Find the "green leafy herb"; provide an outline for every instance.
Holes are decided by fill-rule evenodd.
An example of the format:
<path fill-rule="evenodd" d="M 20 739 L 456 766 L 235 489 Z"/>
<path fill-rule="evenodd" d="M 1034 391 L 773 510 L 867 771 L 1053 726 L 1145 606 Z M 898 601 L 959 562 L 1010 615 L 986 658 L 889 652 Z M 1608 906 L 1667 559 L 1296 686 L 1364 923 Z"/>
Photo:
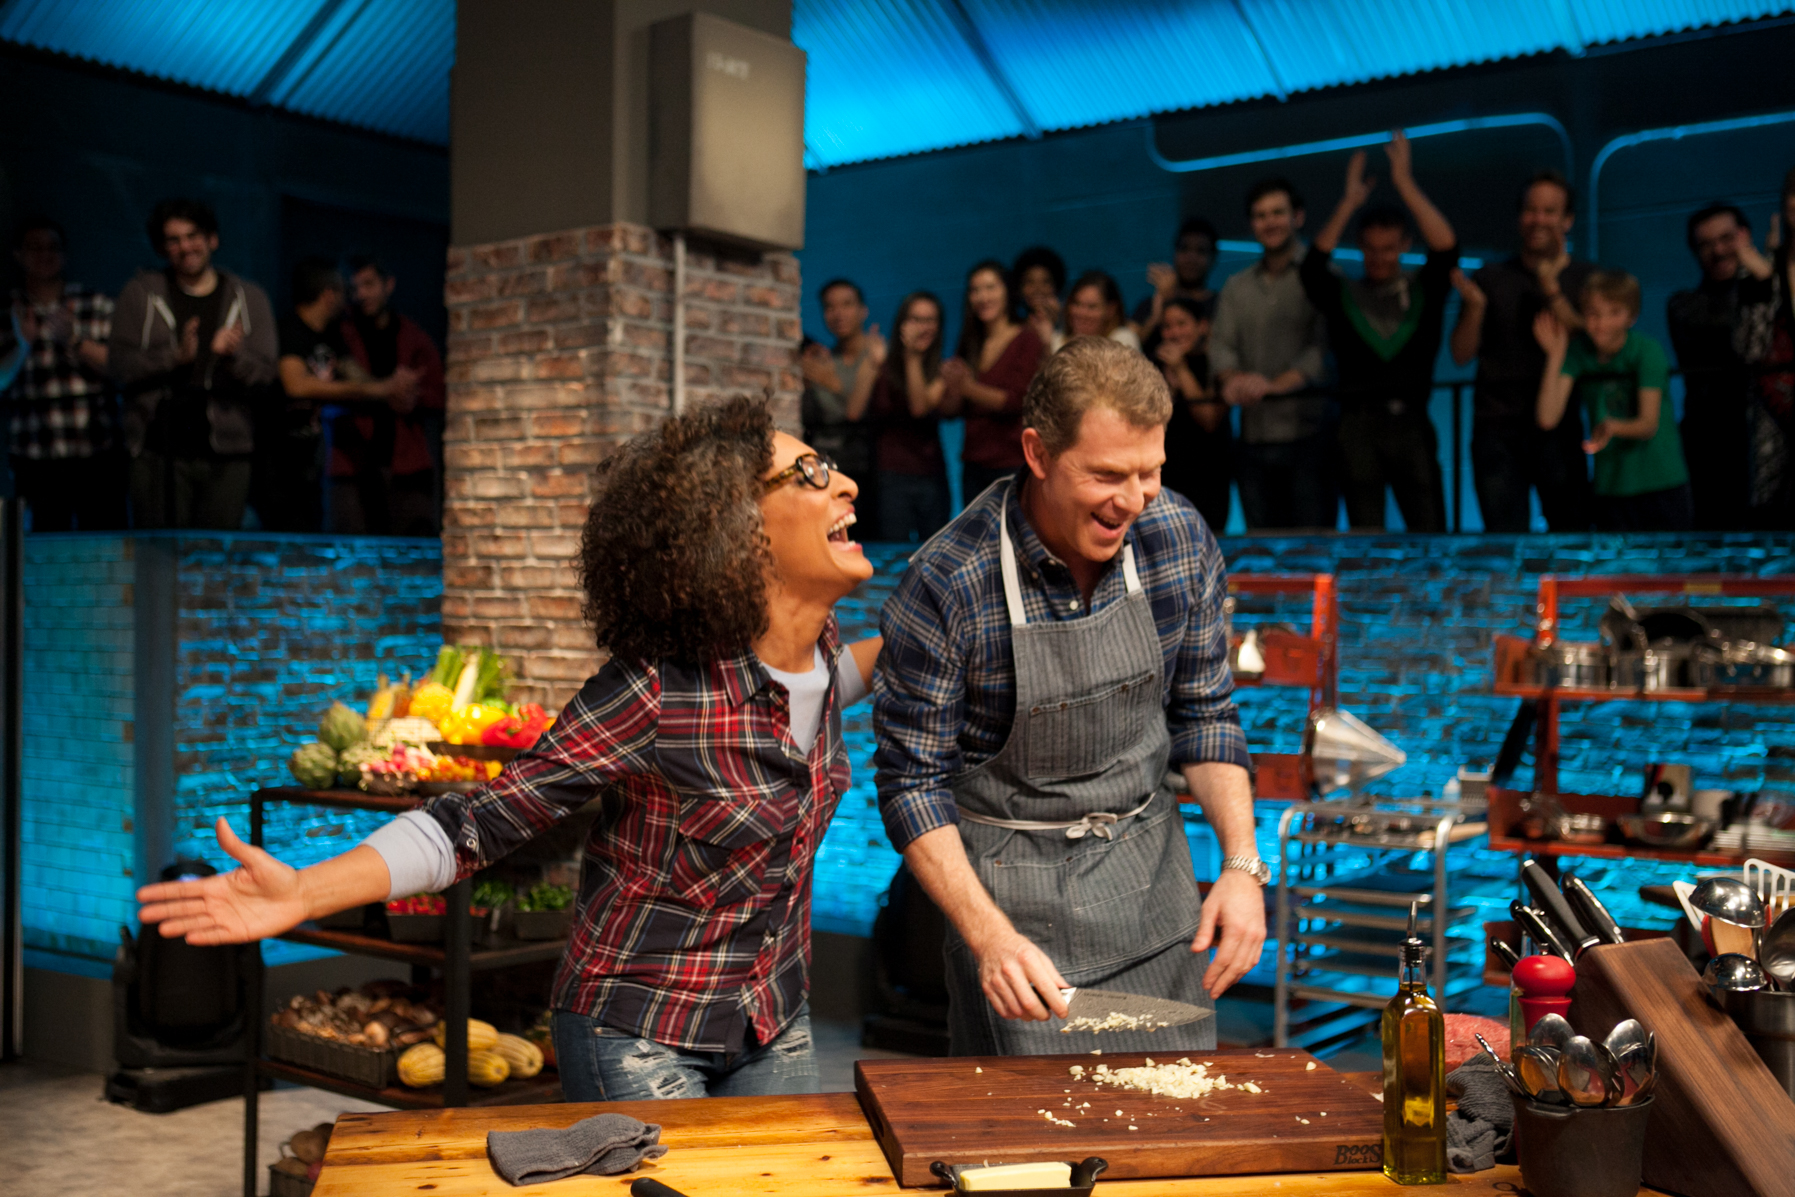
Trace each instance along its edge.
<path fill-rule="evenodd" d="M 571 887 L 546 883 L 542 883 L 535 886 L 519 900 L 517 908 L 520 912 L 547 911 L 558 911 L 571 906 L 575 893 Z"/>

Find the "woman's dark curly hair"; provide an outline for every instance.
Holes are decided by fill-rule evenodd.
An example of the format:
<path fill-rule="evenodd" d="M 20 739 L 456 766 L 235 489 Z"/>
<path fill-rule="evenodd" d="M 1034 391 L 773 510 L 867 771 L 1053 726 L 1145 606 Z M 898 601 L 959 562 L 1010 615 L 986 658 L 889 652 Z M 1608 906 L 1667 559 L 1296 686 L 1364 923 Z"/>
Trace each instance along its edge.
<path fill-rule="evenodd" d="M 673 417 L 624 444 L 598 467 L 596 492 L 583 533 L 579 564 L 585 596 L 584 613 L 593 626 L 597 645 L 621 658 L 648 661 L 671 657 L 691 665 L 741 652 L 767 628 L 765 573 L 771 559 L 760 512 L 761 480 L 772 463 L 774 424 L 766 401 L 739 397 Z"/>

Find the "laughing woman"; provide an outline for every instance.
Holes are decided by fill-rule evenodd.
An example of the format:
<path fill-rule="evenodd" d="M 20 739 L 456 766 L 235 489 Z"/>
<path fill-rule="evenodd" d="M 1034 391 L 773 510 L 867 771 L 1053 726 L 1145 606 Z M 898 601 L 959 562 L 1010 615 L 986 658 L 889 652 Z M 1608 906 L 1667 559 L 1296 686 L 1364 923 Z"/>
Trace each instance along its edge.
<path fill-rule="evenodd" d="M 765 404 L 741 399 L 669 420 L 623 446 L 600 467 L 580 555 L 586 613 L 609 660 L 568 705 L 551 730 L 489 785 L 400 816 L 346 854 L 299 871 L 240 841 L 220 818 L 217 839 L 241 868 L 203 880 L 150 885 L 139 891 L 142 921 L 193 944 L 244 942 L 276 935 L 304 920 L 380 899 L 442 889 L 495 862 L 596 797 L 603 803 L 584 849 L 576 922 L 553 985 L 554 1032 L 563 1090 L 572 1102 L 813 1091 L 817 1078 L 807 1011 L 811 878 L 816 851 L 849 777 L 840 709 L 866 695 L 879 640 L 841 650 L 833 607 L 873 571 L 850 536 L 857 485 L 794 438 L 775 430 Z"/>

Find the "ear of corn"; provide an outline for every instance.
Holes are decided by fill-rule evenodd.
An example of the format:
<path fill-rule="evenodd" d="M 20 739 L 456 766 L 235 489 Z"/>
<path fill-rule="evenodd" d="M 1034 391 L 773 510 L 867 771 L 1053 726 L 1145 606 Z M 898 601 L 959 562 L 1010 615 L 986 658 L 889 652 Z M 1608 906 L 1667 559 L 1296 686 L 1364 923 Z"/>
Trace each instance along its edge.
<path fill-rule="evenodd" d="M 495 1045 L 491 1050 L 504 1058 L 509 1065 L 511 1075 L 520 1078 L 531 1078 L 539 1074 L 544 1066 L 543 1054 L 536 1045 L 521 1037 L 506 1033 L 500 1033 Z"/>
<path fill-rule="evenodd" d="M 424 1087 L 440 1083 L 444 1080 L 446 1059 L 443 1049 L 432 1042 L 417 1043 L 407 1049 L 400 1057 L 397 1064 L 398 1075 L 402 1083 L 410 1087 Z"/>
<path fill-rule="evenodd" d="M 468 1062 L 468 1079 L 473 1084 L 484 1087 L 498 1086 L 510 1076 L 510 1066 L 505 1058 L 493 1050 L 471 1051 Z"/>
<path fill-rule="evenodd" d="M 492 1024 L 471 1017 L 468 1021 L 468 1049 L 470 1053 L 491 1050 L 497 1041 L 499 1033 Z M 433 1034 L 435 1045 L 440 1048 L 446 1047 L 446 1021 L 439 1021 L 436 1025 Z"/>

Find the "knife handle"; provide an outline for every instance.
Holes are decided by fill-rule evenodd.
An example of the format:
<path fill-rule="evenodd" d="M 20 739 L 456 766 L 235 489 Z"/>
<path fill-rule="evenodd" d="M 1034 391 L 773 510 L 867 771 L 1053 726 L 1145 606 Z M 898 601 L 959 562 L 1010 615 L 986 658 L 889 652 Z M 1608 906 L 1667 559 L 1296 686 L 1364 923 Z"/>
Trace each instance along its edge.
<path fill-rule="evenodd" d="M 643 1177 L 632 1182 L 630 1186 L 631 1197 L 687 1197 L 683 1193 L 655 1179 Z"/>
<path fill-rule="evenodd" d="M 1536 861 L 1530 859 L 1523 862 L 1521 869 L 1523 881 L 1535 900 L 1535 906 L 1561 934 L 1561 941 L 1572 946 L 1573 958 L 1588 947 L 1602 942 L 1600 938 L 1585 930 L 1555 882 Z"/>
<path fill-rule="evenodd" d="M 1568 875 L 1563 880 L 1561 886 L 1567 900 L 1575 907 L 1583 925 L 1596 935 L 1601 941 L 1610 944 L 1621 944 L 1625 942 L 1624 935 L 1609 912 L 1586 883 L 1574 875 Z"/>
<path fill-rule="evenodd" d="M 1564 944 L 1561 938 L 1538 911 L 1516 900 L 1510 903 L 1510 914 L 1534 940 L 1541 947 L 1567 961 L 1571 961 L 1573 957 L 1571 950 Z"/>
<path fill-rule="evenodd" d="M 1492 937 L 1488 941 L 1488 948 L 1502 960 L 1505 965 L 1512 971 L 1519 961 L 1520 957 L 1516 949 L 1504 940 Z"/>

